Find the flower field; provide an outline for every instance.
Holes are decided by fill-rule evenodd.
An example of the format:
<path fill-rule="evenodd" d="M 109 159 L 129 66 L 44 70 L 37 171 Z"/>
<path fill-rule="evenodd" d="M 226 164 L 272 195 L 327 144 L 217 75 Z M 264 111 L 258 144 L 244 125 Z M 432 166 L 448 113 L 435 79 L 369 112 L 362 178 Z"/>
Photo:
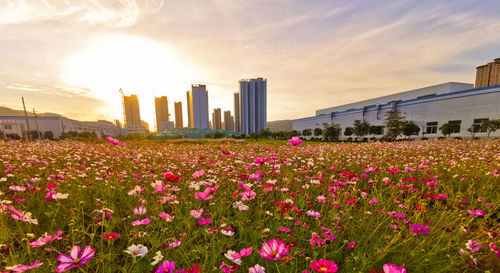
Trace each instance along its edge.
<path fill-rule="evenodd" d="M 230 142 L 174 142 L 90 143 L 63 141 L 30 143 L 0 141 L 0 271 L 7 272 L 177 272 L 386 272 L 500 272 L 499 227 L 500 140 L 443 140 L 387 143 L 342 144 L 262 141 Z"/>

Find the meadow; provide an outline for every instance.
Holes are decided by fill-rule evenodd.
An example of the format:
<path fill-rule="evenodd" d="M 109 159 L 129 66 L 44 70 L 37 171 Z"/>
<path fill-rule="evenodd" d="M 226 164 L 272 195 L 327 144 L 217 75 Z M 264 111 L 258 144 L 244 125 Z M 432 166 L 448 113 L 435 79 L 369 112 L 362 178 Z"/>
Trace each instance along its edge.
<path fill-rule="evenodd" d="M 0 268 L 1 272 L 162 272 L 371 272 L 500 272 L 499 225 L 500 140 L 452 140 L 349 144 L 323 143 L 289 143 L 285 141 L 202 142 L 116 142 L 88 143 L 72 141 L 37 142 L 0 142 Z"/>

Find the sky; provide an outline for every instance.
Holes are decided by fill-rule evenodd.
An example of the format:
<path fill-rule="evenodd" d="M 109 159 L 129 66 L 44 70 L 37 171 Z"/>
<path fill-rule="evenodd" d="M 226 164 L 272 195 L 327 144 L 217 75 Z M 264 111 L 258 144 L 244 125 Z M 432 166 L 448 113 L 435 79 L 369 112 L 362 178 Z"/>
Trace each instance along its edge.
<path fill-rule="evenodd" d="M 194 82 L 206 84 L 208 89 L 210 116 L 213 108 L 233 111 L 233 93 L 237 92 L 239 79 L 263 77 L 267 79 L 267 103 L 268 121 L 314 116 L 316 110 L 451 81 L 473 83 L 475 79 L 475 68 L 500 56 L 500 6 L 497 0 L 444 0 L 440 1 L 422 0 L 344 0 L 119 0 L 107 1 L 101 0 L 1 0 L 0 6 L 0 105 L 22 110 L 21 97 L 25 98 L 28 110 L 34 108 L 39 112 L 54 112 L 77 120 L 123 119 L 120 88 L 127 94 L 138 94 L 142 119 L 153 125 L 154 117 L 154 96 L 167 96 L 172 120 L 174 101 L 182 101 L 186 124 L 186 92 Z"/>

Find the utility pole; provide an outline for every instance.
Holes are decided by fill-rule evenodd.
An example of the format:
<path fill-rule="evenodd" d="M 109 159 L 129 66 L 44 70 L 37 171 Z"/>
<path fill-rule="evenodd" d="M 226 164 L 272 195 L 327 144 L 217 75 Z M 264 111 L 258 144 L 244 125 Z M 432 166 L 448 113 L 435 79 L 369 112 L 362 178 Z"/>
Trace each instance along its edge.
<path fill-rule="evenodd" d="M 37 116 L 34 108 L 33 107 L 33 112 L 35 120 L 35 123 L 38 135 L 38 140 L 41 140 L 41 131 L 40 133 L 37 121 Z"/>
<path fill-rule="evenodd" d="M 22 97 L 23 106 L 24 110 L 25 117 L 27 125 L 28 133 L 28 140 L 31 141 L 31 135 L 29 123 L 26 110 L 24 99 L 24 97 Z"/>

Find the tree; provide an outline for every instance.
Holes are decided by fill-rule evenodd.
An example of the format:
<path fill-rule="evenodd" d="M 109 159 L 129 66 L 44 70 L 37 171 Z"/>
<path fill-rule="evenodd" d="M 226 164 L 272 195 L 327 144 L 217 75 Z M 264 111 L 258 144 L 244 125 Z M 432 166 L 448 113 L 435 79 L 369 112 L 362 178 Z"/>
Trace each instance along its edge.
<path fill-rule="evenodd" d="M 372 125 L 369 130 L 369 134 L 371 134 L 375 136 L 376 135 L 382 135 L 384 130 L 384 126 L 382 125 Z"/>
<path fill-rule="evenodd" d="M 34 140 L 38 139 L 41 134 L 41 132 L 35 130 L 31 130 L 30 133 L 32 139 Z"/>
<path fill-rule="evenodd" d="M 363 137 L 367 135 L 369 133 L 370 125 L 367 121 L 363 120 L 364 121 L 356 120 L 354 123 L 353 133 L 357 136 L 359 137 Z"/>
<path fill-rule="evenodd" d="M 420 127 L 412 121 L 407 121 L 402 123 L 402 133 L 409 138 L 412 136 L 410 135 L 418 135 L 418 134 L 420 131 Z"/>
<path fill-rule="evenodd" d="M 346 127 L 344 131 L 344 135 L 348 137 L 349 137 L 354 134 L 354 129 L 351 127 Z"/>
<path fill-rule="evenodd" d="M 402 125 L 405 120 L 404 119 L 401 115 L 401 112 L 396 109 L 394 109 L 389 111 L 385 114 L 386 118 L 385 121 L 386 135 L 384 136 L 387 140 L 392 141 L 396 140 L 402 133 Z"/>
<path fill-rule="evenodd" d="M 51 131 L 45 131 L 43 135 L 45 139 L 53 140 L 54 138 L 54 133 Z"/>
<path fill-rule="evenodd" d="M 323 132 L 323 136 L 325 140 L 331 140 L 338 141 L 342 130 L 339 124 L 325 124 L 324 127 L 325 125 Z"/>
<path fill-rule="evenodd" d="M 323 132 L 324 131 L 320 128 L 315 128 L 314 131 L 314 136 L 321 136 Z"/>
<path fill-rule="evenodd" d="M 444 123 L 439 129 L 441 132 L 445 137 L 448 136 L 448 137 L 454 132 L 460 129 L 460 125 L 459 124 L 451 123 Z"/>
<path fill-rule="evenodd" d="M 299 134 L 301 133 L 296 130 L 293 130 L 291 136 L 294 137 L 301 135 Z"/>
<path fill-rule="evenodd" d="M 475 137 L 475 132 L 474 127 L 476 126 L 472 125 L 468 128 L 467 127 L 467 131 L 471 134 L 472 139 L 473 138 Z"/>
<path fill-rule="evenodd" d="M 302 130 L 302 136 L 311 136 L 312 134 L 312 129 L 306 129 Z"/>
<path fill-rule="evenodd" d="M 481 123 L 480 127 L 482 130 L 486 130 L 487 134 L 487 138 L 489 138 L 490 134 L 498 129 L 500 129 L 500 119 L 488 119 L 490 120 L 485 120 L 485 121 Z"/>

